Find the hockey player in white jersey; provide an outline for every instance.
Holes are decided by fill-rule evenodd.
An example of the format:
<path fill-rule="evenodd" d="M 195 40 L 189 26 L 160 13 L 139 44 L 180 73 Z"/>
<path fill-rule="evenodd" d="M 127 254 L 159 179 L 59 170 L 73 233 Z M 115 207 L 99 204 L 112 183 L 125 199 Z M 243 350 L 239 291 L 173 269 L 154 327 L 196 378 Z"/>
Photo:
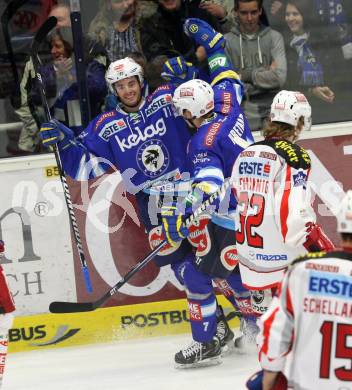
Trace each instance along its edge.
<path fill-rule="evenodd" d="M 260 363 L 264 371 L 258 373 L 248 381 L 247 385 L 250 390 L 271 390 L 277 378 L 282 378 L 282 371 L 286 374 L 288 381 L 288 388 L 296 390 L 347 390 L 352 388 L 352 370 L 351 366 L 352 350 L 352 191 L 350 190 L 342 201 L 340 211 L 337 217 L 337 230 L 341 233 L 342 249 L 329 252 L 310 253 L 294 261 L 285 274 L 278 296 L 274 298 L 268 310 L 259 320 L 260 333 L 257 337 Z"/>
<path fill-rule="evenodd" d="M 10 291 L 8 285 L 2 266 L 0 264 L 0 389 L 2 386 L 3 378 L 5 367 L 7 355 L 8 343 L 8 332 L 12 325 L 13 321 L 13 314 L 12 314 L 15 310 L 15 305 Z M 0 261 L 4 254 L 4 242 L 0 239 Z"/>
<path fill-rule="evenodd" d="M 316 223 L 316 216 L 311 204 L 312 200 L 308 179 L 311 167 L 310 157 L 306 151 L 295 143 L 303 129 L 309 129 L 311 125 L 311 108 L 306 98 L 302 93 L 282 90 L 274 97 L 271 109 L 270 120 L 264 131 L 265 140 L 253 144 L 240 154 L 234 164 L 232 178 L 234 182 L 233 186 L 238 202 L 235 218 L 237 248 L 239 256 L 242 281 L 247 288 L 258 291 L 275 288 L 281 280 L 288 265 L 298 256 L 310 251 L 329 250 L 334 246 Z M 265 306 L 260 309 L 265 311 Z"/>

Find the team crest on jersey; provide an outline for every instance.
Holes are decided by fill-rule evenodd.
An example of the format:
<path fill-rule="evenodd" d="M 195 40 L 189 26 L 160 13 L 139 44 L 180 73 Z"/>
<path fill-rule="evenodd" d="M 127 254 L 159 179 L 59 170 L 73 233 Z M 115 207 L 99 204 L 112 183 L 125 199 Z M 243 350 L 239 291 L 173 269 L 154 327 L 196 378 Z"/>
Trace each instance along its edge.
<path fill-rule="evenodd" d="M 157 226 L 152 229 L 149 233 L 148 237 L 149 241 L 149 244 L 152 250 L 156 249 L 156 247 L 162 243 L 165 239 L 161 226 Z M 170 254 L 176 251 L 180 246 L 182 242 L 183 241 L 176 242 L 176 246 L 171 246 L 170 244 L 166 244 L 158 253 L 159 256 L 165 256 Z"/>
<path fill-rule="evenodd" d="M 265 297 L 264 292 L 263 290 L 254 290 L 252 291 L 251 292 L 251 296 L 255 304 L 259 304 L 263 302 Z"/>
<path fill-rule="evenodd" d="M 143 143 L 139 148 L 137 154 L 137 163 L 139 167 L 143 172 L 147 176 L 153 178 L 161 175 L 166 170 L 169 165 L 170 160 L 168 151 L 164 144 L 161 140 L 152 139 Z"/>
<path fill-rule="evenodd" d="M 231 245 L 226 247 L 221 251 L 220 258 L 222 264 L 227 270 L 231 271 L 235 268 L 238 263 L 238 253 L 235 245 Z"/>
<path fill-rule="evenodd" d="M 217 88 L 223 90 L 224 90 L 228 87 L 227 86 L 226 82 L 222 82 L 222 83 L 217 84 Z"/>
<path fill-rule="evenodd" d="M 293 175 L 294 187 L 303 186 L 304 190 L 306 188 L 307 176 L 304 172 L 300 171 L 295 175 Z"/>

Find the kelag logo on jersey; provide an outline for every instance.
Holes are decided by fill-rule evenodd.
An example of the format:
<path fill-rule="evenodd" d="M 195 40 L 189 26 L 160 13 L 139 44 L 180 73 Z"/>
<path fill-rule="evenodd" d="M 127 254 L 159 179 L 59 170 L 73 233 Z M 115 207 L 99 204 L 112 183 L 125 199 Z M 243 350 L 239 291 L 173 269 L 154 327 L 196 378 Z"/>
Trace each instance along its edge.
<path fill-rule="evenodd" d="M 352 278 L 344 275 L 330 275 L 326 273 L 311 271 L 309 279 L 309 285 L 308 290 L 310 294 L 315 295 L 346 299 L 352 300 Z"/>
<path fill-rule="evenodd" d="M 124 152 L 151 138 L 152 138 L 156 135 L 162 136 L 166 133 L 167 129 L 162 117 L 155 122 L 155 126 L 152 122 L 149 126 L 144 127 L 143 132 L 139 127 L 135 126 L 134 132 L 132 132 L 125 138 L 120 138 L 117 136 L 115 136 L 116 139 L 121 151 Z"/>
<path fill-rule="evenodd" d="M 165 171 L 169 164 L 169 154 L 167 149 L 161 140 L 152 139 L 146 142 L 141 145 L 138 150 L 137 155 L 137 163 L 139 167 L 144 173 L 147 176 L 153 178 L 161 175 Z"/>
<path fill-rule="evenodd" d="M 153 103 L 148 106 L 145 111 L 147 117 L 151 116 L 153 114 L 159 110 L 159 109 L 168 105 L 171 103 L 172 99 L 171 95 L 164 95 L 154 100 Z"/>
<path fill-rule="evenodd" d="M 120 119 L 109 123 L 103 127 L 99 134 L 99 135 L 104 141 L 108 141 L 111 136 L 126 128 L 127 126 L 124 120 Z"/>
<path fill-rule="evenodd" d="M 304 190 L 306 188 L 307 176 L 306 174 L 301 171 L 294 175 L 293 174 L 294 187 L 303 186 Z"/>

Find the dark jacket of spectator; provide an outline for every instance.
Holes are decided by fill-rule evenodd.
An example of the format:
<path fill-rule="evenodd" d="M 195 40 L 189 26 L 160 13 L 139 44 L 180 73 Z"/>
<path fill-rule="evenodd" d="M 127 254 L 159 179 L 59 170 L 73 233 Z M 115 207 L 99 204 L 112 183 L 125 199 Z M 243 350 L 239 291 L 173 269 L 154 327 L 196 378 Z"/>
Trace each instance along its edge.
<path fill-rule="evenodd" d="M 347 104 L 338 103 L 343 97 L 342 91 L 345 87 L 346 74 L 341 47 L 334 38 L 331 38 L 331 27 L 322 24 L 316 11 L 313 0 L 309 1 L 303 0 L 290 0 L 286 2 L 285 11 L 286 29 L 284 33 L 288 66 L 288 76 L 285 88 L 293 90 L 299 90 L 306 94 L 312 107 L 315 123 L 329 122 L 336 119 L 336 115 L 340 116 L 342 121 L 346 114 L 339 109 Z M 336 108 L 340 110 L 339 114 L 332 114 Z M 291 15 L 298 12 L 299 18 Z M 302 25 L 297 25 L 298 20 Z"/>
<path fill-rule="evenodd" d="M 221 27 L 217 19 L 204 10 L 199 7 L 199 1 L 182 1 L 179 9 L 171 12 L 166 10 L 159 4 L 156 13 L 150 17 L 141 20 L 141 37 L 143 52 L 149 62 L 157 56 L 165 55 L 170 58 L 175 56 L 182 55 L 194 64 L 198 64 L 198 59 L 195 53 L 195 47 L 192 41 L 183 33 L 183 24 L 186 18 L 198 18 L 206 21 L 216 30 L 221 32 Z"/>
<path fill-rule="evenodd" d="M 81 128 L 81 120 L 79 103 L 78 86 L 75 71 L 74 62 L 72 59 L 72 70 L 61 73 L 56 71 L 53 59 L 47 57 L 40 69 L 46 90 L 46 94 L 53 117 L 59 120 L 79 132 Z M 21 105 L 15 112 L 23 124 L 18 144 L 20 151 L 29 152 L 35 152 L 40 144 L 39 131 L 39 127 L 45 118 L 43 109 L 32 63 L 29 60 L 26 64 L 20 86 L 21 92 Z M 97 115 L 101 110 L 107 91 L 105 79 L 105 70 L 106 58 L 104 49 L 98 44 L 85 39 L 84 43 L 86 64 L 87 84 L 89 94 L 91 113 L 92 117 Z M 60 29 L 62 33 L 66 32 L 67 27 Z M 64 41 L 71 46 L 72 53 L 72 42 Z"/>

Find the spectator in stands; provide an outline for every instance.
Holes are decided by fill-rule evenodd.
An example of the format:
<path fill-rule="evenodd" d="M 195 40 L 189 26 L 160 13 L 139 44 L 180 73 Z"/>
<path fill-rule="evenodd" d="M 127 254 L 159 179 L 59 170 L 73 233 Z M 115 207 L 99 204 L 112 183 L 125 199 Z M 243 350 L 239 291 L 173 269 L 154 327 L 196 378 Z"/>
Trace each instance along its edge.
<path fill-rule="evenodd" d="M 13 147 L 9 144 L 7 148 L 8 153 L 18 155 L 36 153 L 40 147 L 40 141 L 38 137 L 38 125 L 43 119 L 44 112 L 40 107 L 39 94 L 38 90 L 35 90 L 35 74 L 31 60 L 26 62 L 20 86 L 21 94 L 21 105 L 15 112 L 23 124 L 18 142 L 18 144 Z M 102 103 L 101 96 L 107 92 L 104 79 L 106 63 L 106 56 L 102 47 L 98 44 L 87 39 L 84 39 L 85 53 L 85 58 L 90 67 L 87 71 L 88 77 L 88 87 L 92 82 L 92 77 L 98 79 L 100 84 L 97 89 L 91 89 L 92 85 L 88 88 L 95 95 L 91 98 L 91 113 L 95 116 L 99 113 Z M 71 57 L 72 51 L 72 37 L 70 29 L 71 24 L 70 15 L 70 7 L 64 3 L 60 2 L 50 10 L 49 17 L 54 15 L 57 19 L 57 28 L 64 32 L 66 42 L 64 45 L 66 48 L 71 47 L 62 57 L 66 56 Z M 58 76 L 58 85 L 56 85 L 56 79 L 52 77 L 44 81 L 48 83 L 48 96 L 54 99 L 61 96 L 55 96 L 57 86 L 59 91 L 63 92 L 63 82 L 66 77 L 75 77 L 72 59 L 68 58 L 59 65 L 60 61 L 56 60 L 55 72 Z M 67 107 L 61 97 L 56 104 L 56 114 L 61 113 L 57 119 L 62 120 L 67 124 L 69 112 L 72 118 L 80 118 L 79 107 L 74 103 L 77 107 L 74 111 L 67 111 Z M 42 70 L 48 72 L 50 68 L 53 69 L 57 47 L 52 35 L 49 41 L 49 52 L 47 56 L 41 56 L 44 63 L 50 66 Z M 65 99 L 71 94 L 70 101 L 78 100 L 78 90 L 77 83 L 73 82 L 71 88 L 65 94 Z M 89 76 L 90 72 L 97 72 L 96 76 Z M 72 69 L 66 68 L 66 73 L 64 70 L 63 63 Z M 72 125 L 80 123 L 75 120 Z M 93 90 L 100 91 L 96 95 Z M 70 70 L 72 76 L 67 76 Z M 53 106 L 53 113 L 55 117 L 55 111 Z M 74 107 L 70 103 L 69 108 Z M 59 111 L 60 104 L 63 105 Z M 51 77 L 55 74 L 51 72 Z M 71 98 L 75 95 L 75 99 Z M 54 104 L 53 99 L 51 103 Z"/>
<path fill-rule="evenodd" d="M 260 19 L 263 11 L 262 4 L 262 0 L 235 0 L 235 11 L 237 18 L 237 23 L 229 33 L 225 34 L 226 44 L 225 50 L 236 71 L 239 73 L 245 89 L 245 95 L 243 103 L 243 107 L 249 124 L 252 131 L 259 130 L 263 127 L 263 122 L 269 116 L 271 102 L 276 94 L 282 87 L 286 80 L 287 67 L 283 37 L 280 33 L 261 23 Z"/>
<path fill-rule="evenodd" d="M 216 30 L 221 32 L 221 26 L 218 19 L 206 10 L 199 7 L 199 0 L 194 1 L 186 0 L 158 0 L 158 8 L 154 15 L 148 18 L 141 19 L 141 40 L 144 54 L 148 60 L 147 69 L 147 74 L 151 73 L 154 75 L 161 74 L 161 69 L 165 59 L 182 55 L 186 60 L 207 71 L 207 62 L 205 50 L 202 46 L 195 47 L 191 39 L 187 37 L 183 30 L 183 24 L 186 18 L 195 17 L 206 21 Z M 154 80 L 155 87 L 162 83 L 161 77 L 159 80 Z"/>
<path fill-rule="evenodd" d="M 72 36 L 70 27 L 61 27 L 60 29 L 56 29 L 50 34 L 49 41 L 52 57 L 50 61 L 42 65 L 39 70 L 41 74 L 46 90 L 46 94 L 52 116 L 59 120 L 79 133 L 81 128 L 78 87 L 74 62 L 72 58 L 73 51 L 72 44 Z M 18 146 L 20 151 L 30 153 L 37 152 L 40 144 L 39 133 L 39 125 L 43 120 L 44 110 L 43 112 L 39 88 L 35 79 L 30 76 L 26 78 L 26 82 L 21 91 L 22 106 L 16 112 L 23 123 L 23 127 L 20 136 Z M 95 116 L 100 113 L 100 109 L 105 97 L 107 90 L 105 82 L 105 66 L 88 55 L 88 46 L 85 45 L 87 50 L 86 56 L 87 66 L 87 81 L 92 115 Z"/>
<path fill-rule="evenodd" d="M 139 17 L 137 0 L 101 0 L 99 11 L 90 24 L 89 31 L 90 37 L 101 43 L 106 50 L 110 62 L 126 57 L 127 53 L 136 52 L 143 53 L 142 49 L 140 35 L 137 22 Z"/>
<path fill-rule="evenodd" d="M 71 26 L 70 13 L 70 7 L 63 2 L 61 1 L 62 2 L 59 1 L 57 5 L 52 8 L 48 16 L 48 17 L 53 16 L 57 17 L 57 23 L 56 27 L 58 28 L 67 26 Z"/>
<path fill-rule="evenodd" d="M 314 7 L 320 23 L 322 32 L 332 45 L 333 44 L 341 48 L 343 56 L 345 60 L 352 60 L 352 2 L 349 0 L 311 0 L 307 2 L 312 2 L 312 6 Z"/>
<path fill-rule="evenodd" d="M 285 1 L 283 0 L 263 0 L 263 8 L 265 11 L 267 21 L 269 26 L 274 29 L 281 32 L 284 26 Z"/>
<path fill-rule="evenodd" d="M 233 26 L 235 22 L 234 13 L 234 4 L 233 0 L 201 0 L 199 6 L 201 8 L 207 11 L 208 13 L 217 18 L 221 26 L 222 32 L 225 33 L 229 32 Z"/>
<path fill-rule="evenodd" d="M 335 93 L 335 101 L 333 113 L 333 119 L 330 112 L 328 121 L 336 120 L 341 121 L 350 119 L 350 93 L 352 85 L 352 75 L 350 70 L 352 63 L 352 0 L 309 0 L 315 13 L 318 27 L 319 39 L 325 44 L 326 52 L 322 54 L 327 58 L 327 65 L 328 69 L 324 69 L 324 74 L 329 71 L 328 78 L 329 84 Z M 325 115 L 327 110 L 323 109 Z"/>
<path fill-rule="evenodd" d="M 285 34 L 287 61 L 288 59 L 288 78 L 286 86 L 287 89 L 299 90 L 309 95 L 313 113 L 320 118 L 327 111 L 324 107 L 323 102 L 331 104 L 335 101 L 335 94 L 331 86 L 328 68 L 335 61 L 331 57 L 332 53 L 336 52 L 336 47 L 329 47 L 329 42 L 323 42 L 320 30 L 313 26 L 317 27 L 317 21 L 312 4 L 304 0 L 288 0 L 285 9 L 285 19 L 288 29 L 288 34 Z M 332 72 L 336 72 L 335 68 Z M 316 114 L 318 110 L 319 115 Z"/>

